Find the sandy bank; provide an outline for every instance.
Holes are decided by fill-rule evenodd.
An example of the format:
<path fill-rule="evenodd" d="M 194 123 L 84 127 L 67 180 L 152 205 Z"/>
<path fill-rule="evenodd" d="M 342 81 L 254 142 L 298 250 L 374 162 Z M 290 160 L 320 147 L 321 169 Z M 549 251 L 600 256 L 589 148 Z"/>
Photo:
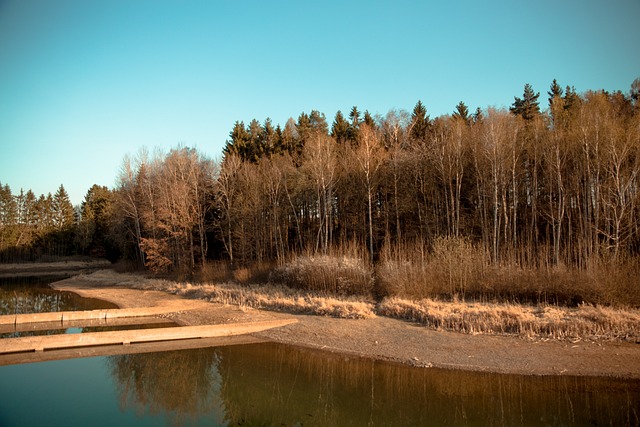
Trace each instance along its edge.
<path fill-rule="evenodd" d="M 531 375 L 574 375 L 605 376 L 640 379 L 640 345 L 627 343 L 532 341 L 512 337 L 462 334 L 429 330 L 422 326 L 384 317 L 364 319 L 340 319 L 318 316 L 296 315 L 209 303 L 194 300 L 194 309 L 177 312 L 170 315 L 173 320 L 184 325 L 196 325 L 210 323 L 245 322 L 296 317 L 299 323 L 260 333 L 255 336 L 282 343 L 409 364 L 414 366 Z M 77 276 L 54 284 L 57 289 L 75 292 L 83 296 L 102 299 L 116 304 L 123 308 L 166 303 L 181 297 L 158 291 L 130 289 L 114 280 L 101 281 Z"/>

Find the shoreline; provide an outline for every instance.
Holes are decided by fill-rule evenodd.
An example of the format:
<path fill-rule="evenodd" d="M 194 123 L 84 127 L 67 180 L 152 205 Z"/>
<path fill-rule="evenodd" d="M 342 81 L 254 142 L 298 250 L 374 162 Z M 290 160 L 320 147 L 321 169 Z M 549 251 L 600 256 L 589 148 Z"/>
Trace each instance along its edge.
<path fill-rule="evenodd" d="M 76 276 L 51 284 L 55 289 L 73 292 L 83 296 L 105 300 L 124 308 L 155 304 L 173 299 L 190 300 L 201 307 L 170 314 L 169 318 L 182 325 L 210 324 L 294 318 L 299 321 L 295 324 L 255 334 L 253 336 L 279 343 L 425 368 L 452 369 L 492 373 L 524 375 L 554 375 L 608 377 L 627 379 L 640 379 L 640 345 L 631 343 L 583 341 L 527 340 L 513 336 L 477 335 L 432 330 L 422 325 L 381 316 L 364 319 L 341 319 L 323 316 L 284 313 L 209 302 L 203 307 L 201 299 L 191 299 L 156 290 L 135 289 L 123 283 L 128 276 L 122 275 L 123 280 L 105 280 Z"/>

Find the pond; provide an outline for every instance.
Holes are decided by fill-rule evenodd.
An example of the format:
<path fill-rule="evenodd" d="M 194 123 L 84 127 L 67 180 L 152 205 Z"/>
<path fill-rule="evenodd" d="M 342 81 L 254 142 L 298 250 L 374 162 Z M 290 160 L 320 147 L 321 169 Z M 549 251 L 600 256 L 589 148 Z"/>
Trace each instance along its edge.
<path fill-rule="evenodd" d="M 0 426 L 49 425 L 81 426 L 204 425 L 345 426 L 378 425 L 383 426 L 456 425 L 637 425 L 640 421 L 640 381 L 584 377 L 544 377 L 486 374 L 411 367 L 272 343 L 260 343 L 222 347 L 53 361 L 0 367 Z"/>

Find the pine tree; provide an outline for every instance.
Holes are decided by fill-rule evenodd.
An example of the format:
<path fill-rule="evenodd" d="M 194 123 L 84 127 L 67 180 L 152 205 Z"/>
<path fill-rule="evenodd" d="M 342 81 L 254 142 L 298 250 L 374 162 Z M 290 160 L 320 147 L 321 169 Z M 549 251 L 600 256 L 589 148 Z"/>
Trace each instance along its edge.
<path fill-rule="evenodd" d="M 4 249 L 9 246 L 14 246 L 16 239 L 16 227 L 18 212 L 16 202 L 12 194 L 10 187 L 6 183 L 3 187 L 0 183 L 0 250 Z"/>
<path fill-rule="evenodd" d="M 349 137 L 349 124 L 340 111 L 338 111 L 335 116 L 332 126 L 331 131 L 331 136 L 335 139 L 337 143 L 341 144 L 347 141 Z"/>
<path fill-rule="evenodd" d="M 262 126 L 260 135 L 259 136 L 259 142 L 260 150 L 263 156 L 269 157 L 276 152 L 276 132 L 273 127 L 271 119 L 267 118 Z"/>
<path fill-rule="evenodd" d="M 350 121 L 349 132 L 349 138 L 352 143 L 356 143 L 358 139 L 359 135 L 360 121 L 360 114 L 356 106 L 353 106 L 349 114 Z"/>
<path fill-rule="evenodd" d="M 63 185 L 61 185 L 53 197 L 53 219 L 54 227 L 60 230 L 67 230 L 72 227 L 75 221 L 75 212 L 68 195 Z"/>
<path fill-rule="evenodd" d="M 424 142 L 426 140 L 430 126 L 430 120 L 427 114 L 427 110 L 424 106 L 421 101 L 418 101 L 413 110 L 411 118 L 411 135 L 415 140 Z"/>
<path fill-rule="evenodd" d="M 480 123 L 483 121 L 484 117 L 484 116 L 481 109 L 478 106 L 472 117 L 473 123 Z"/>
<path fill-rule="evenodd" d="M 631 85 L 630 92 L 630 97 L 633 103 L 635 104 L 636 108 L 640 108 L 640 77 L 634 80 Z"/>
<path fill-rule="evenodd" d="M 557 83 L 556 79 L 554 79 L 547 94 L 548 94 L 549 110 L 555 126 L 559 123 L 560 119 L 564 114 L 564 99 L 562 98 L 563 92 L 562 88 Z"/>
<path fill-rule="evenodd" d="M 550 87 L 550 89 L 547 93 L 549 97 L 548 99 L 549 103 L 549 107 L 552 108 L 554 100 L 557 99 L 561 98 L 563 94 L 563 90 L 562 89 L 558 84 L 556 79 L 554 79 Z"/>
<path fill-rule="evenodd" d="M 239 155 L 244 161 L 244 156 L 246 155 L 247 147 L 250 137 L 242 121 L 236 121 L 230 134 L 230 140 L 227 140 L 223 149 L 224 156 L 234 154 Z"/>
<path fill-rule="evenodd" d="M 460 101 L 457 105 L 455 111 L 452 116 L 453 118 L 465 121 L 466 122 L 470 122 L 470 119 L 468 107 L 463 103 L 465 102 Z"/>
<path fill-rule="evenodd" d="M 524 87 L 523 98 L 514 97 L 514 102 L 510 109 L 511 113 L 515 115 L 520 116 L 526 121 L 532 120 L 540 114 L 539 104 L 538 100 L 540 93 L 534 93 L 531 85 L 527 83 Z"/>
<path fill-rule="evenodd" d="M 316 110 L 312 110 L 309 116 L 309 123 L 313 131 L 318 134 L 323 135 L 328 135 L 328 125 L 324 114 Z"/>
<path fill-rule="evenodd" d="M 375 121 L 372 116 L 367 109 L 364 114 L 363 123 L 372 128 L 376 128 L 377 127 Z"/>
<path fill-rule="evenodd" d="M 573 107 L 578 105 L 580 101 L 580 96 L 576 92 L 575 87 L 566 86 L 564 97 L 564 110 L 572 110 Z"/>

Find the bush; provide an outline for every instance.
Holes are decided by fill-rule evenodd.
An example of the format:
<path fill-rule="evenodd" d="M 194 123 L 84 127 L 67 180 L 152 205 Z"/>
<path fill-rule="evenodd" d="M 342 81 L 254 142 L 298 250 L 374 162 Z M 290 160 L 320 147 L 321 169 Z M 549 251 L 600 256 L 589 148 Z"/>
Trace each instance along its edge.
<path fill-rule="evenodd" d="M 444 297 L 464 297 L 469 291 L 473 291 L 481 281 L 486 269 L 485 255 L 482 249 L 471 243 L 469 239 L 457 237 L 436 237 L 430 252 L 420 243 L 400 246 L 393 248 L 386 248 L 383 252 L 383 257 L 377 271 L 378 279 L 384 295 L 395 295 L 413 298 Z"/>
<path fill-rule="evenodd" d="M 276 283 L 283 284 L 292 288 L 324 293 L 334 295 L 357 295 L 370 296 L 373 289 L 373 272 L 366 262 L 359 258 L 320 255 L 318 256 L 297 256 L 287 263 L 273 270 L 270 276 L 270 281 Z"/>

